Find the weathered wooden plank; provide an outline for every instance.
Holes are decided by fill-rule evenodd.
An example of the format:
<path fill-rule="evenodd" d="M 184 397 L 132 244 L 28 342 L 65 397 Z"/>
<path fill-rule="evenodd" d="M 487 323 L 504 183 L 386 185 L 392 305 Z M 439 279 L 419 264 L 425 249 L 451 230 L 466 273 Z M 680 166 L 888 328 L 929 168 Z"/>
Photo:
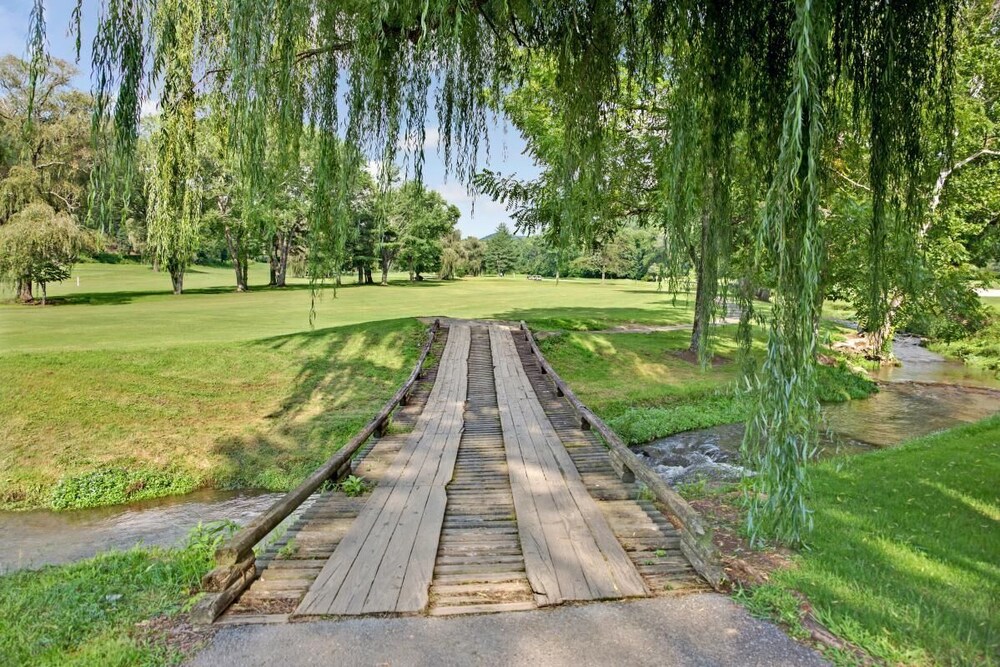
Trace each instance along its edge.
<path fill-rule="evenodd" d="M 435 608 L 430 614 L 434 616 L 445 616 L 457 614 L 484 613 L 494 613 L 520 611 L 527 611 L 535 609 L 535 603 L 525 601 L 524 602 L 488 603 L 476 605 L 463 605 Z"/>
<path fill-rule="evenodd" d="M 600 434 L 615 457 L 614 465 L 623 472 L 628 471 L 650 488 L 658 500 L 668 507 L 680 523 L 681 548 L 699 574 L 707 580 L 709 584 L 718 589 L 726 580 L 726 576 L 720 564 L 718 553 L 712 542 L 710 529 L 705 526 L 697 512 L 650 467 L 625 445 L 617 434 L 585 406 L 545 359 L 526 324 L 521 321 L 521 329 L 541 369 L 547 374 L 558 390 L 570 403 L 580 419 L 581 426 L 587 428 L 594 427 Z"/>
<path fill-rule="evenodd" d="M 450 331 L 436 381 L 425 407 L 407 441 L 388 468 L 376 492 L 383 496 L 383 502 L 368 502 L 295 612 L 300 615 L 351 614 L 418 610 L 425 606 L 447 500 L 444 487 L 451 478 L 460 438 L 468 378 L 467 363 L 470 336 L 468 326 L 453 326 Z"/>
<path fill-rule="evenodd" d="M 433 577 L 440 536 L 447 503 L 447 495 L 444 486 L 432 486 L 431 490 L 404 579 L 400 588 L 396 611 L 405 612 L 413 612 L 421 610 L 428 605 L 428 590 Z"/>
<path fill-rule="evenodd" d="M 550 604 L 568 600 L 580 600 L 648 595 L 648 590 L 583 484 L 580 476 L 538 400 L 524 371 L 509 331 L 491 327 L 491 340 L 494 356 L 498 400 L 519 528 L 528 576 L 541 604 Z"/>

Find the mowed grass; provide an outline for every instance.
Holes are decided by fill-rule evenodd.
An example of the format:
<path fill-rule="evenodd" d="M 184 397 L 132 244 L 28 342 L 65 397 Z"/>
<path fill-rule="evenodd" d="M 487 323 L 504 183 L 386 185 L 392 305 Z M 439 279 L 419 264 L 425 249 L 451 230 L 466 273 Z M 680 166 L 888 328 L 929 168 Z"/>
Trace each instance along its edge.
<path fill-rule="evenodd" d="M 168 277 L 139 264 L 80 264 L 69 281 L 51 287 L 49 307 L 0 304 L 0 453 L 0 509 L 75 508 L 188 492 L 198 487 L 286 489 L 297 483 L 371 418 L 410 372 L 425 329 L 413 316 L 446 316 L 527 319 L 537 328 L 598 329 L 623 323 L 672 324 L 691 319 L 685 303 L 643 283 L 583 281 L 538 282 L 517 278 L 410 283 L 400 280 L 387 287 L 347 285 L 336 292 L 327 288 L 316 305 L 316 319 L 310 327 L 311 290 L 303 280 L 281 290 L 259 287 L 246 294 L 233 293 L 231 269 L 199 266 L 187 275 L 185 295 L 170 295 Z M 266 265 L 253 265 L 250 283 L 266 283 Z"/>
<path fill-rule="evenodd" d="M 0 374 L 5 378 L 0 405 L 0 507 L 7 509 L 43 506 L 70 507 L 117 503 L 152 496 L 187 492 L 197 487 L 287 489 L 304 477 L 373 416 L 410 372 L 426 330 L 416 319 L 398 319 L 241 342 L 33 353 L 11 352 L 0 354 Z"/>
<path fill-rule="evenodd" d="M 996 490 L 1000 474 L 1000 415 L 979 422 L 918 439 L 895 448 L 810 466 L 812 489 L 807 505 L 814 511 L 815 528 L 794 567 L 772 573 L 769 584 L 752 592 L 748 601 L 784 601 L 793 613 L 798 604 L 788 593 L 798 591 L 808 598 L 818 619 L 833 631 L 889 664 L 924 665 L 995 665 L 1000 663 L 1000 496 Z"/>
<path fill-rule="evenodd" d="M 254 265 L 249 278 L 256 287 L 247 293 L 234 293 L 231 269 L 198 266 L 185 280 L 187 293 L 178 297 L 169 293 L 169 278 L 141 265 L 78 264 L 73 278 L 51 288 L 54 305 L 47 307 L 26 307 L 9 303 L 0 305 L 0 352 L 144 348 L 200 342 L 236 342 L 309 331 L 312 292 L 303 280 L 282 289 L 259 287 L 266 282 L 266 265 Z M 564 329 L 599 329 L 622 323 L 671 324 L 690 322 L 692 303 L 657 291 L 655 284 L 630 281 L 560 281 L 527 281 L 524 277 L 482 278 L 412 283 L 397 279 L 388 286 L 357 286 L 349 275 L 341 289 L 324 288 L 315 302 L 315 329 L 411 317 L 442 316 L 528 320 L 536 327 Z"/>

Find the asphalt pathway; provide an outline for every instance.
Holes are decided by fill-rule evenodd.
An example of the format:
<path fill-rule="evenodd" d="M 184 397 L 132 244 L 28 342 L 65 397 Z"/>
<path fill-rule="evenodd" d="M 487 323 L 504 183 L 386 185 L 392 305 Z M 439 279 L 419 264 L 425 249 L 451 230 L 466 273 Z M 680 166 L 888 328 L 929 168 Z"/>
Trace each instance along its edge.
<path fill-rule="evenodd" d="M 441 667 L 452 665 L 515 665 L 583 667 L 592 665 L 707 666 L 807 666 L 828 664 L 816 653 L 796 643 L 774 625 L 754 618 L 727 597 L 713 593 L 622 602 L 573 605 L 538 611 L 449 618 L 422 617 L 364 618 L 271 625 L 233 626 L 220 629 L 209 646 L 189 662 L 194 666 L 216 667 L 225 665 L 294 667 L 301 665 L 423 665 Z"/>

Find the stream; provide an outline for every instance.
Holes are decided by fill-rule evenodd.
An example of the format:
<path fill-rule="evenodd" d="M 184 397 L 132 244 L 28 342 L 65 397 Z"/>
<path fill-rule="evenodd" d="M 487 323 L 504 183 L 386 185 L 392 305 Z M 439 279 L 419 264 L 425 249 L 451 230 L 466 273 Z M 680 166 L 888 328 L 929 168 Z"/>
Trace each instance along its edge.
<path fill-rule="evenodd" d="M 183 542 L 190 530 L 200 522 L 231 520 L 243 525 L 270 506 L 282 494 L 241 491 L 200 490 L 187 495 L 169 497 L 123 505 L 57 512 L 46 510 L 15 512 L 0 512 L 0 573 L 18 569 L 65 563 L 86 558 L 110 549 L 125 550 L 139 543 L 150 546 L 173 546 Z"/>
<path fill-rule="evenodd" d="M 971 368 L 960 362 L 946 359 L 920 345 L 919 338 L 899 336 L 894 341 L 894 353 L 901 365 L 883 367 L 871 375 L 880 383 L 880 391 L 869 398 L 822 406 L 824 425 L 820 433 L 818 457 L 859 453 L 896 445 L 903 441 L 985 418 L 1000 411 L 1000 381 L 990 373 Z M 744 430 L 743 424 L 737 423 L 679 433 L 634 448 L 645 457 L 669 484 L 691 483 L 703 479 L 719 482 L 737 481 L 749 472 L 738 464 L 738 453 Z"/>

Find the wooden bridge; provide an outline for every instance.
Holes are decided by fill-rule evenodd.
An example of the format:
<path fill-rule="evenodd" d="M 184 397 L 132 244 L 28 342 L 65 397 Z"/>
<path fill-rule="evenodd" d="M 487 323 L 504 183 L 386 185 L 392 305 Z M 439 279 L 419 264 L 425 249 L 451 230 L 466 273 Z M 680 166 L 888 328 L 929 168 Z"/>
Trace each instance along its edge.
<path fill-rule="evenodd" d="M 410 379 L 371 423 L 313 475 L 224 545 L 216 554 L 218 567 L 204 578 L 205 596 L 193 612 L 196 620 L 225 623 L 282 622 L 295 618 L 375 614 L 450 614 L 518 611 L 565 602 L 632 598 L 703 589 L 722 580 L 708 533 L 692 509 L 580 402 L 545 361 L 526 327 L 454 321 L 447 326 L 434 325 Z M 325 483 L 353 472 L 375 485 L 371 492 L 354 498 Z"/>

